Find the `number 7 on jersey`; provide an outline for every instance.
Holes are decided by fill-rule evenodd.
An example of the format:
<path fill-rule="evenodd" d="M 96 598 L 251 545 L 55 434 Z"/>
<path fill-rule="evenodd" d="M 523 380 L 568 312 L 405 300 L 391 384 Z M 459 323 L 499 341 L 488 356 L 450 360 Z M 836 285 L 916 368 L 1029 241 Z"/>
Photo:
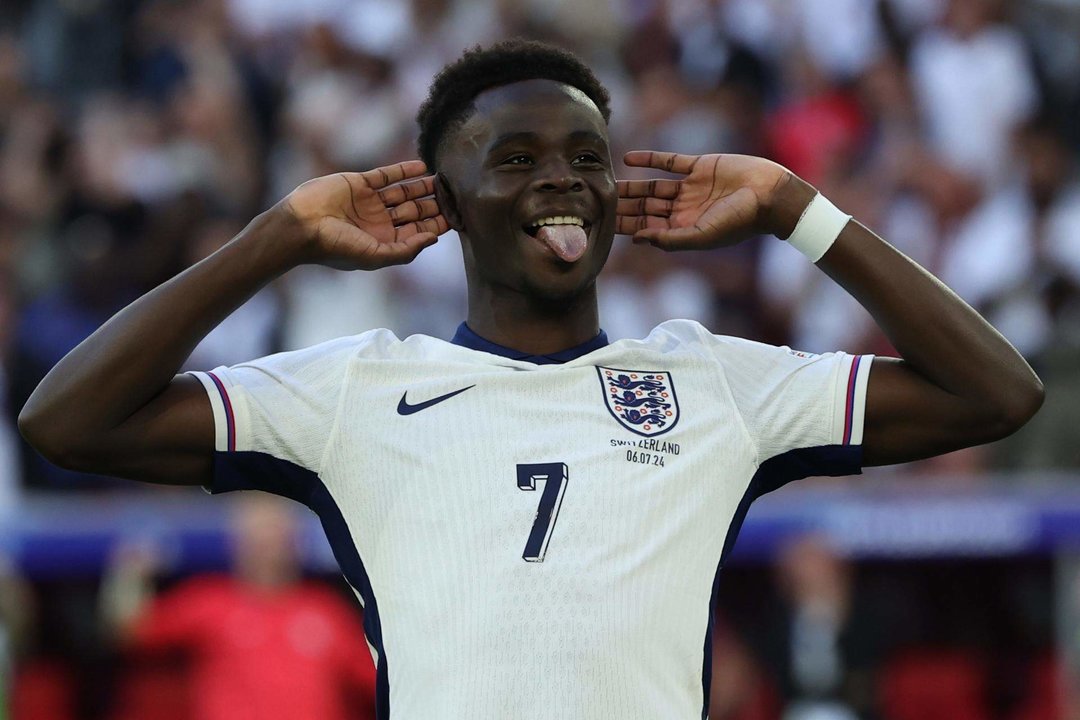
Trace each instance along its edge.
<path fill-rule="evenodd" d="M 535 491 L 537 480 L 545 480 L 544 487 L 532 528 L 522 556 L 527 562 L 543 562 L 550 537 L 555 525 L 561 504 L 568 474 L 567 466 L 562 463 L 517 464 L 517 484 L 519 489 L 525 491 Z"/>

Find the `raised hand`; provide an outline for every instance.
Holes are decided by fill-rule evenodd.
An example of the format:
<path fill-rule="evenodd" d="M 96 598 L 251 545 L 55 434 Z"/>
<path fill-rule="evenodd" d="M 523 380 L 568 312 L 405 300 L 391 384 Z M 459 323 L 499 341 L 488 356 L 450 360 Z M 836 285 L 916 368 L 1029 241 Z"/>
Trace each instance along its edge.
<path fill-rule="evenodd" d="M 780 165 L 762 158 L 742 155 L 715 154 L 695 156 L 667 152 L 631 151 L 624 156 L 625 165 L 636 167 L 647 167 L 685 175 L 682 179 L 631 180 L 618 182 L 617 232 L 633 236 L 635 243 L 647 242 L 667 250 L 706 249 L 734 244 L 754 235 L 772 233 L 786 237 L 793 227 L 792 212 L 797 221 L 799 209 L 795 206 L 803 195 L 808 203 L 814 190 Z"/>
<path fill-rule="evenodd" d="M 436 242 L 437 236 L 447 231 L 448 224 L 441 214 L 434 197 L 434 177 L 425 175 L 427 169 L 423 161 L 413 160 L 358 173 L 349 172 L 321 177 L 305 182 L 282 200 L 278 207 L 299 225 L 304 261 L 344 269 L 376 269 L 391 265 L 409 263 L 422 250 Z"/>

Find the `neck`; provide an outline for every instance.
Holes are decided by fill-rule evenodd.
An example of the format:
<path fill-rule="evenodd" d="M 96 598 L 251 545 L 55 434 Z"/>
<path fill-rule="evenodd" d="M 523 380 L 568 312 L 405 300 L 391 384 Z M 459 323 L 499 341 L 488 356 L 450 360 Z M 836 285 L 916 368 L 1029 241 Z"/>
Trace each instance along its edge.
<path fill-rule="evenodd" d="M 568 300 L 550 300 L 527 296 L 519 292 L 506 291 L 491 287 L 470 287 L 467 322 L 472 330 L 485 339 L 500 345 L 536 355 L 551 354 L 579 345 L 592 339 L 599 333 L 599 324 L 596 289 L 594 284 L 585 291 Z"/>

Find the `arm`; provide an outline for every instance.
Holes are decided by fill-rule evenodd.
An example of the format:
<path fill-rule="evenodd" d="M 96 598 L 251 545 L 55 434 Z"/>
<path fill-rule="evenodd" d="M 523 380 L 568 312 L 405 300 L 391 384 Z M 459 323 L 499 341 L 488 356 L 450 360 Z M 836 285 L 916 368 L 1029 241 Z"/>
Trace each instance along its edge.
<path fill-rule="evenodd" d="M 850 293 L 869 311 L 903 359 L 875 359 L 868 386 L 863 450 L 866 466 L 910 461 L 998 439 L 1016 431 L 1039 409 L 1044 395 L 1041 382 L 1018 352 L 986 321 L 931 274 L 857 222 L 850 221 L 817 265 Z M 788 238 L 816 190 L 778 164 L 758 158 L 734 155 L 687 156 L 670 153 L 632 152 L 625 157 L 628 165 L 652 167 L 687 174 L 682 180 L 620 182 L 619 232 L 633 235 L 635 242 L 647 242 L 667 250 L 712 248 L 733 244 L 753 235 L 766 233 Z"/>
<path fill-rule="evenodd" d="M 297 264 L 316 263 L 343 269 L 374 269 L 410 261 L 447 228 L 432 196 L 433 182 L 419 160 L 359 173 L 344 173 L 308 181 L 254 220 L 222 249 L 129 305 L 68 354 L 42 381 L 19 414 L 19 428 L 27 441 L 52 462 L 71 469 L 172 484 L 208 484 L 211 474 L 214 431 L 211 407 L 198 381 L 188 376 L 174 377 L 184 360 L 210 330 L 267 283 Z"/>

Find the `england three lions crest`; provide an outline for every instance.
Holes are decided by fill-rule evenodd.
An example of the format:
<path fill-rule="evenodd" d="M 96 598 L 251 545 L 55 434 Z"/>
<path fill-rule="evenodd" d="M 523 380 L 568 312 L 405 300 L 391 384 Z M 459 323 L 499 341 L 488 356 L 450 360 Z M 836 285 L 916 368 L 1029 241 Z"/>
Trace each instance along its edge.
<path fill-rule="evenodd" d="M 625 428 L 639 435 L 650 437 L 662 434 L 672 429 L 678 421 L 679 409 L 671 373 L 658 371 L 634 371 L 596 366 L 608 411 Z"/>

